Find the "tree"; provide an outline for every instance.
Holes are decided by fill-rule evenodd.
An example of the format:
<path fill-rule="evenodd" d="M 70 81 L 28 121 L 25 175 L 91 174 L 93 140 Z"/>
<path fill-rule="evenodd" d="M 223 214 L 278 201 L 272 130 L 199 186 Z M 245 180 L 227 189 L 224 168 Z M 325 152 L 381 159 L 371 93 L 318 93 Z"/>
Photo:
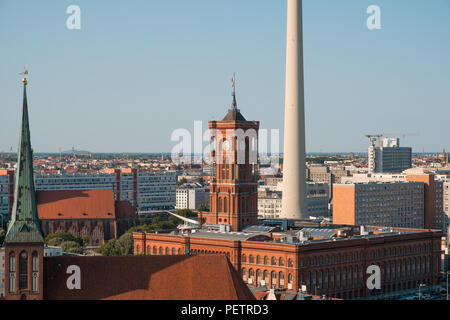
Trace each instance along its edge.
<path fill-rule="evenodd" d="M 89 236 L 85 236 L 87 235 L 81 237 L 83 242 L 83 246 L 89 245 L 88 244 L 90 239 Z"/>
<path fill-rule="evenodd" d="M 185 217 L 189 218 L 190 217 L 196 217 L 197 215 L 196 213 L 189 209 L 180 209 L 176 211 L 175 214 Z"/>
<path fill-rule="evenodd" d="M 133 254 L 133 237 L 131 232 L 128 232 L 123 235 L 117 240 L 113 239 L 107 242 L 99 248 L 98 247 L 97 252 L 105 256 L 124 256 Z"/>
<path fill-rule="evenodd" d="M 187 184 L 187 180 L 184 176 L 183 178 L 179 179 L 177 183 L 177 186 L 181 186 L 185 184 L 186 182 Z"/>
<path fill-rule="evenodd" d="M 198 183 L 202 184 L 206 183 L 205 182 L 203 177 L 199 177 L 198 179 Z"/>
<path fill-rule="evenodd" d="M 81 246 L 78 242 L 74 241 L 64 241 L 66 242 L 62 242 L 60 245 L 64 252 L 68 253 L 83 254 L 84 252 L 83 248 Z"/>
<path fill-rule="evenodd" d="M 208 210 L 207 206 L 205 205 L 207 204 L 202 204 L 204 203 L 200 204 L 197 210 L 197 211 L 202 212 L 207 212 Z"/>
<path fill-rule="evenodd" d="M 45 244 L 49 245 L 50 246 L 59 246 L 64 242 L 76 242 L 81 248 L 83 245 L 83 239 L 75 236 L 67 232 L 58 232 L 48 235 L 45 239 Z"/>

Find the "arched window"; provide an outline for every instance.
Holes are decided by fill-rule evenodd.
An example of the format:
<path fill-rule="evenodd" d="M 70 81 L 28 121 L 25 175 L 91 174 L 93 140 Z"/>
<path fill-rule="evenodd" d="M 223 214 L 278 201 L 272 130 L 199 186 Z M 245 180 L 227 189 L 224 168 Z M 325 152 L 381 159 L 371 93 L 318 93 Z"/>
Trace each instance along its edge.
<path fill-rule="evenodd" d="M 159 250 L 159 255 L 163 255 L 164 254 L 164 250 L 163 247 L 160 247 Z"/>
<path fill-rule="evenodd" d="M 16 270 L 16 263 L 15 256 L 14 252 L 11 252 L 9 258 L 9 292 L 12 293 L 16 291 L 15 288 Z"/>
<path fill-rule="evenodd" d="M 249 258 L 249 263 L 252 264 L 254 263 L 254 259 L 253 255 L 250 255 Z"/>
<path fill-rule="evenodd" d="M 269 260 L 267 256 L 265 256 L 264 259 L 264 265 L 268 265 L 269 264 Z"/>
<path fill-rule="evenodd" d="M 222 212 L 222 198 L 219 198 L 218 212 Z"/>
<path fill-rule="evenodd" d="M 279 288 L 282 288 L 280 289 L 284 288 L 284 274 L 283 272 L 279 272 Z"/>
<path fill-rule="evenodd" d="M 33 279 L 32 280 L 32 291 L 34 292 L 38 292 L 38 288 L 39 270 L 39 265 L 38 256 L 37 252 L 33 252 L 32 257 L 32 275 Z"/>
<path fill-rule="evenodd" d="M 182 253 L 181 248 L 179 248 L 178 251 L 178 255 L 181 255 Z"/>
<path fill-rule="evenodd" d="M 290 259 L 288 261 L 288 267 L 292 268 L 293 266 L 293 261 L 294 260 Z"/>
<path fill-rule="evenodd" d="M 276 258 L 274 257 L 272 257 L 271 262 L 271 263 L 274 267 L 276 264 Z"/>
<path fill-rule="evenodd" d="M 27 253 L 24 251 L 20 254 L 19 259 L 19 290 L 28 288 L 28 257 Z"/>
<path fill-rule="evenodd" d="M 224 211 L 225 213 L 228 212 L 228 198 L 224 198 Z"/>
<path fill-rule="evenodd" d="M 263 274 L 264 276 L 264 280 L 266 285 L 268 285 L 269 281 L 269 273 L 266 269 Z"/>
<path fill-rule="evenodd" d="M 255 270 L 251 269 L 249 271 L 249 280 L 252 280 L 248 282 L 251 284 L 254 284 L 254 271 Z"/>
<path fill-rule="evenodd" d="M 279 266 L 284 266 L 284 260 L 285 259 L 281 258 L 279 260 Z"/>
<path fill-rule="evenodd" d="M 140 246 L 138 243 L 137 248 L 137 254 L 140 254 Z"/>
<path fill-rule="evenodd" d="M 261 286 L 262 276 L 261 270 L 258 269 L 256 273 L 257 278 L 257 282 L 258 286 Z"/>
<path fill-rule="evenodd" d="M 167 246 L 165 250 L 165 255 L 169 255 L 169 249 Z"/>
<path fill-rule="evenodd" d="M 288 283 L 291 287 L 292 290 L 293 280 L 293 276 L 294 275 L 290 274 L 288 276 Z"/>
<path fill-rule="evenodd" d="M 271 282 L 272 280 L 271 284 L 272 282 L 272 287 L 273 289 L 276 288 L 277 280 L 277 274 L 274 270 L 271 275 L 272 279 Z"/>
<path fill-rule="evenodd" d="M 334 269 L 331 269 L 330 272 L 330 288 L 333 289 L 334 287 L 335 274 Z"/>
<path fill-rule="evenodd" d="M 258 254 L 257 259 L 257 264 L 261 264 L 261 258 Z"/>
<path fill-rule="evenodd" d="M 157 255 L 157 248 L 155 245 L 153 248 L 153 254 L 156 255 Z"/>
<path fill-rule="evenodd" d="M 247 262 L 246 259 L 247 261 L 246 256 L 244 253 L 242 256 L 242 262 L 245 263 Z"/>
<path fill-rule="evenodd" d="M 246 281 L 247 279 L 247 271 L 244 267 L 242 270 L 243 280 Z"/>
<path fill-rule="evenodd" d="M 174 248 L 172 248 L 172 255 L 176 255 L 176 249 Z"/>

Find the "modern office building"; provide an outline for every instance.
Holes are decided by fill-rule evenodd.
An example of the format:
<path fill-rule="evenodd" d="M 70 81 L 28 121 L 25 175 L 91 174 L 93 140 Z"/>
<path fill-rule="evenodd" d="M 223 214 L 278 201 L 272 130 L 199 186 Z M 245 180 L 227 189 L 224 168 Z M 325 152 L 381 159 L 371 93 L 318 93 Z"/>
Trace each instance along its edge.
<path fill-rule="evenodd" d="M 424 228 L 424 184 L 419 182 L 402 182 L 375 182 L 344 184 L 334 185 L 333 214 L 333 223 L 351 225 L 365 225 L 369 224 L 390 227 L 419 228 Z"/>
<path fill-rule="evenodd" d="M 377 145 L 375 145 L 375 140 L 372 140 L 372 143 L 368 150 L 368 169 L 369 173 L 376 172 L 393 172 L 391 173 L 401 172 L 412 167 L 412 148 L 408 147 L 400 147 L 400 139 L 384 138 L 383 140 L 379 140 Z"/>
<path fill-rule="evenodd" d="M 407 227 L 446 230 L 443 208 L 443 182 L 436 179 L 433 173 L 423 169 L 416 168 L 407 170 L 398 174 L 357 174 L 352 177 L 342 178 L 342 184 L 334 184 L 333 211 L 333 223 L 357 225 L 368 223 L 390 227 Z"/>

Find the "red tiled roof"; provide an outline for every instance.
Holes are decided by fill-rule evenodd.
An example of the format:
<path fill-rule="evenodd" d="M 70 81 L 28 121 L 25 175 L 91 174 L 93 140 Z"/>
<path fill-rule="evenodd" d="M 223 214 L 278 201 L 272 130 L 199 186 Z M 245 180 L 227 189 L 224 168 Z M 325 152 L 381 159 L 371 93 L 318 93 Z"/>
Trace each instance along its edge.
<path fill-rule="evenodd" d="M 44 257 L 44 299 L 49 300 L 199 300 L 254 300 L 255 298 L 226 257 L 222 255 L 201 255 L 199 256 L 137 256 L 115 257 Z M 68 277 L 67 268 L 72 265 L 80 266 L 81 274 L 81 290 L 69 290 L 66 284 Z"/>
<path fill-rule="evenodd" d="M 113 190 L 53 190 L 49 191 L 37 191 L 38 213 L 38 218 L 43 220 L 48 219 L 115 219 L 115 203 Z"/>

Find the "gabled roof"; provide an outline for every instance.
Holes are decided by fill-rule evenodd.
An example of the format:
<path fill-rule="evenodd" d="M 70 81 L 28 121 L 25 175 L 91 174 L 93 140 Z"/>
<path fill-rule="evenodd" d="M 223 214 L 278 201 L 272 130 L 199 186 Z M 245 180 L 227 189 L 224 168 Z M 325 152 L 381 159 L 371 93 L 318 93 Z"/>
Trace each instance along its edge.
<path fill-rule="evenodd" d="M 89 257 L 44 257 L 44 299 L 49 300 L 200 300 L 254 300 L 254 297 L 225 255 L 180 256 L 163 256 Z M 80 266 L 81 274 L 81 290 L 69 290 L 66 284 L 68 277 L 67 268 L 72 265 Z"/>
<path fill-rule="evenodd" d="M 38 212 L 38 216 L 40 220 L 57 219 L 63 220 L 68 219 L 115 219 L 115 202 L 113 189 L 109 190 L 46 190 L 37 192 Z"/>

